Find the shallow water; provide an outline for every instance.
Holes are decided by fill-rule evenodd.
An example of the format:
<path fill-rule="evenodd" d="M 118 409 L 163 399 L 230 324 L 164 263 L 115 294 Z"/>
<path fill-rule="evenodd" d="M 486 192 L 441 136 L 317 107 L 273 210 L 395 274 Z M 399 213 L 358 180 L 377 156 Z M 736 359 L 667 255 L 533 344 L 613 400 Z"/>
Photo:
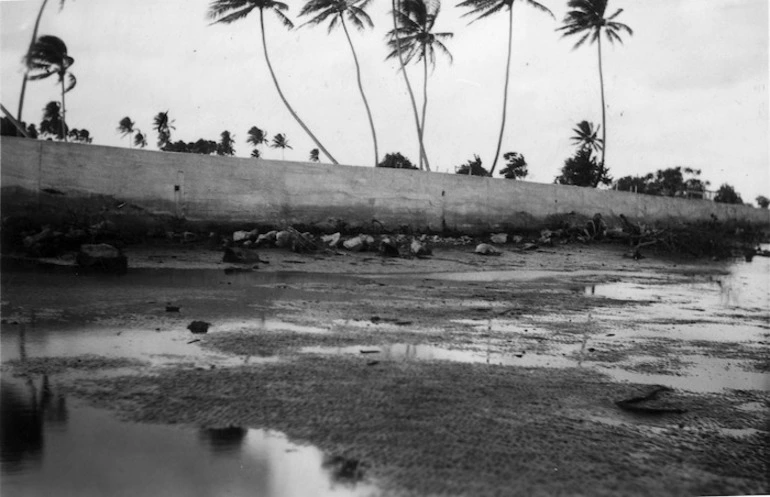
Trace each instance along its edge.
<path fill-rule="evenodd" d="M 110 413 L 74 402 L 56 390 L 46 378 L 27 381 L 3 378 L 2 383 L 2 435 L 0 467 L 4 495 L 13 496 L 179 496 L 213 495 L 282 497 L 327 496 L 360 496 L 376 494 L 375 488 L 340 472 L 338 465 L 315 447 L 292 444 L 281 433 L 237 427 L 213 429 L 178 426 L 135 424 L 116 420 Z"/>

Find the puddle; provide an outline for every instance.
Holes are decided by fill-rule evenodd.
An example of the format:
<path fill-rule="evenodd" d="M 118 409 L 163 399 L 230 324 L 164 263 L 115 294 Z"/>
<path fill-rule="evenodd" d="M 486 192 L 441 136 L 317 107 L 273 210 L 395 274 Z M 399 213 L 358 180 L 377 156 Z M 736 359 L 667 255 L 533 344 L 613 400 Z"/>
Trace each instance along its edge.
<path fill-rule="evenodd" d="M 512 353 L 502 353 L 489 350 L 466 350 L 448 349 L 429 345 L 401 344 L 379 346 L 309 347 L 301 349 L 302 353 L 361 356 L 370 361 L 449 361 L 463 363 L 480 363 L 492 365 L 545 368 L 587 368 L 610 376 L 614 381 L 661 385 L 696 392 L 718 392 L 729 389 L 770 391 L 770 375 L 745 371 L 742 367 L 745 361 L 713 358 L 695 355 L 677 356 L 683 362 L 676 375 L 630 371 L 618 365 L 592 361 L 590 353 L 581 354 L 583 343 L 554 344 L 549 354 L 534 353 L 524 350 Z M 636 356 L 634 360 L 623 364 L 627 367 L 660 359 L 653 357 Z"/>
<path fill-rule="evenodd" d="M 72 402 L 48 383 L 46 378 L 28 382 L 4 380 L 0 404 L 2 429 L 0 468 L 4 495 L 33 495 L 122 496 L 151 495 L 168 497 L 202 495 L 285 497 L 324 496 L 362 496 L 377 495 L 377 488 L 368 483 L 358 482 L 335 470 L 333 460 L 315 447 L 292 444 L 282 433 L 236 427 L 209 429 L 181 426 L 135 424 L 117 420 L 108 412 Z"/>
<path fill-rule="evenodd" d="M 712 323 L 702 322 L 687 324 L 645 324 L 628 332 L 626 336 L 631 336 L 641 338 L 664 338 L 687 341 L 702 341 L 728 343 L 738 343 L 762 341 L 769 332 L 768 329 L 748 324 L 726 321 L 722 323 Z"/>

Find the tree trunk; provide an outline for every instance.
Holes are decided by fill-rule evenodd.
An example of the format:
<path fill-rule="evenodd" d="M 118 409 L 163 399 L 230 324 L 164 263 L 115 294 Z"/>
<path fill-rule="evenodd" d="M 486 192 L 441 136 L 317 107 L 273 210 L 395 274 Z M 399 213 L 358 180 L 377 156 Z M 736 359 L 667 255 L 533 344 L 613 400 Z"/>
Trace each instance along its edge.
<path fill-rule="evenodd" d="M 335 165 L 339 164 L 320 142 L 299 117 L 287 101 L 280 87 L 274 72 L 267 52 L 263 13 L 264 9 L 260 8 L 260 23 L 262 40 L 264 56 L 272 79 L 281 99 L 291 114 L 318 147 Z"/>
<path fill-rule="evenodd" d="M 403 74 L 410 98 L 413 110 L 415 123 L 418 135 L 419 147 L 419 155 L 425 163 L 425 170 L 430 171 L 427 155 L 425 151 L 423 140 L 423 132 L 420 123 L 416 103 L 410 82 L 408 76 L 401 51 L 400 41 L 397 30 L 396 15 L 396 0 L 391 0 L 392 6 L 392 15 L 394 30 L 394 34 L 396 41 L 396 47 L 399 59 L 401 70 Z"/>
<path fill-rule="evenodd" d="M 22 117 L 23 105 L 24 101 L 29 70 L 27 67 L 24 74 L 20 95 L 20 98 L 18 110 L 17 119 L 19 122 L 23 122 Z M 40 22 L 43 12 L 48 0 L 43 0 L 34 26 L 32 38 L 27 54 L 30 52 L 36 40 Z M 26 60 L 25 65 L 26 67 Z"/>
<path fill-rule="evenodd" d="M 507 98 L 508 94 L 509 76 L 511 59 L 512 45 L 512 36 L 513 6 L 512 4 L 509 8 L 509 25 L 508 48 L 508 52 L 504 88 L 504 93 L 502 115 L 502 119 L 497 146 L 492 166 L 490 170 L 490 176 L 493 175 L 500 152 L 503 138 L 506 119 Z"/>
<path fill-rule="evenodd" d="M 372 116 L 370 108 L 362 86 L 360 66 L 351 38 L 343 17 L 340 14 L 340 20 L 353 56 L 356 68 L 357 82 L 362 99 L 365 106 L 372 134 L 374 149 L 375 160 L 374 163 L 375 168 L 379 162 L 377 138 Z"/>
<path fill-rule="evenodd" d="M 601 31 L 598 37 L 598 57 L 600 81 L 601 100 L 602 112 L 602 153 L 601 166 L 603 171 L 605 166 L 606 148 L 606 113 L 604 89 L 603 77 L 602 62 L 601 39 Z"/>
<path fill-rule="evenodd" d="M 66 116 L 65 93 L 65 88 L 64 79 L 65 74 L 60 74 L 62 95 L 61 120 L 61 128 L 63 139 L 63 141 L 67 142 Z"/>
<path fill-rule="evenodd" d="M 421 134 L 421 140 L 424 140 L 425 122 L 426 118 L 427 106 L 427 80 L 428 76 L 427 67 L 427 59 L 425 51 L 425 46 L 423 45 L 423 73 L 424 78 L 423 83 L 423 101 L 421 122 L 420 126 Z"/>

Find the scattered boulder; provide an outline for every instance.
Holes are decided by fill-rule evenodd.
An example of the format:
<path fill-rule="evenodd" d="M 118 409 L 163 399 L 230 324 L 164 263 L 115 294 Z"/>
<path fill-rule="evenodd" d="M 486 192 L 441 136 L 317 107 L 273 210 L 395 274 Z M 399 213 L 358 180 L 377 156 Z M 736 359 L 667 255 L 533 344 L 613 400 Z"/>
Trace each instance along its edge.
<path fill-rule="evenodd" d="M 350 251 L 357 252 L 365 250 L 366 242 L 363 236 L 357 236 L 343 242 L 343 247 Z"/>
<path fill-rule="evenodd" d="M 196 321 L 191 322 L 186 328 L 194 334 L 205 334 L 208 330 L 211 325 L 212 324 L 204 321 Z"/>
<path fill-rule="evenodd" d="M 106 272 L 121 274 L 127 272 L 127 258 L 120 250 L 109 244 L 85 244 L 81 246 L 76 258 L 77 265 L 83 268 L 94 269 Z"/>
<path fill-rule="evenodd" d="M 394 240 L 389 237 L 383 237 L 380 242 L 378 249 L 378 251 L 381 255 L 389 257 L 398 257 L 400 254 L 399 249 L 397 244 Z"/>
<path fill-rule="evenodd" d="M 528 250 L 526 251 L 535 250 L 538 248 L 538 245 L 534 243 L 525 243 L 522 247 L 523 250 Z"/>
<path fill-rule="evenodd" d="M 423 242 L 416 239 L 411 241 L 410 250 L 411 254 L 417 257 L 428 256 L 432 255 L 432 250 Z"/>
<path fill-rule="evenodd" d="M 258 246 L 272 244 L 276 243 L 278 231 L 273 230 L 267 233 L 259 235 L 258 236 L 255 243 L 257 247 Z"/>
<path fill-rule="evenodd" d="M 224 249 L 223 262 L 230 263 L 250 263 L 261 262 L 258 252 L 256 250 L 249 248 L 227 247 Z"/>
<path fill-rule="evenodd" d="M 512 242 L 516 244 L 524 242 L 523 241 L 523 237 L 519 235 L 514 235 L 512 238 Z"/>
<path fill-rule="evenodd" d="M 498 244 L 503 244 L 507 243 L 508 239 L 508 234 L 504 233 L 501 233 L 497 234 L 491 234 L 490 239 L 491 243 Z"/>
<path fill-rule="evenodd" d="M 249 239 L 250 233 L 251 232 L 245 231 L 235 231 L 232 236 L 233 242 L 238 243 L 246 240 Z"/>
<path fill-rule="evenodd" d="M 284 230 L 285 231 L 280 231 L 276 233 L 275 241 L 275 245 L 280 248 L 289 247 L 292 241 L 292 233 Z"/>
<path fill-rule="evenodd" d="M 321 241 L 325 244 L 332 248 L 336 248 L 339 244 L 341 240 L 341 235 L 340 231 L 335 233 L 321 236 Z"/>
<path fill-rule="evenodd" d="M 474 252 L 481 255 L 485 255 L 498 256 L 502 253 L 491 245 L 483 243 L 478 244 Z"/>

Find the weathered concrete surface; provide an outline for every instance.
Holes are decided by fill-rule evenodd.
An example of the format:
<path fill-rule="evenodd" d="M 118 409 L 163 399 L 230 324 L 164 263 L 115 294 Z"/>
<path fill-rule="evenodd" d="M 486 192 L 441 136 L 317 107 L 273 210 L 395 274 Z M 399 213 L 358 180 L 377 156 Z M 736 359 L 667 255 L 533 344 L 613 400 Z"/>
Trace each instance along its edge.
<path fill-rule="evenodd" d="M 195 221 L 220 221 L 271 224 L 310 224 L 333 216 L 354 223 L 367 223 L 375 219 L 391 227 L 408 225 L 415 229 L 473 231 L 500 229 L 539 229 L 549 216 L 573 212 L 588 216 L 601 211 L 609 221 L 621 214 L 642 222 L 707 221 L 714 215 L 720 220 L 737 220 L 770 227 L 770 211 L 741 205 L 718 204 L 708 201 L 667 198 L 585 188 L 415 171 L 181 154 L 3 137 L 0 143 L 2 152 L 2 187 L 20 187 L 34 191 L 52 188 L 70 195 L 109 194 L 157 213 L 165 213 Z"/>

